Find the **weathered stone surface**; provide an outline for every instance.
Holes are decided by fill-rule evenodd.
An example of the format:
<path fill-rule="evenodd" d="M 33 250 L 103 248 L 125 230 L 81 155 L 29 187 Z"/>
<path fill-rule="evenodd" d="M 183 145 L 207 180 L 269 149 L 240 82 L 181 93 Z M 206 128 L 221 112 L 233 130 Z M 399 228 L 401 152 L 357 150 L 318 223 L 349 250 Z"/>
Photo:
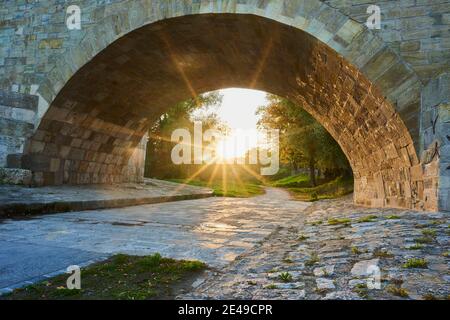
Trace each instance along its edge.
<path fill-rule="evenodd" d="M 5 168 L 0 168 L 0 185 L 2 184 L 23 185 L 30 185 L 32 181 L 32 174 L 30 170 L 19 169 Z"/>
<path fill-rule="evenodd" d="M 430 207 L 450 211 L 450 204 L 449 197 L 450 183 L 449 179 L 450 173 L 450 73 L 444 73 L 432 81 L 424 88 L 422 93 L 421 128 L 421 136 L 423 136 L 421 143 L 421 156 L 423 165 L 424 175 L 426 178 L 424 186 L 424 192 Z"/>
<path fill-rule="evenodd" d="M 86 210 L 94 210 L 164 202 L 204 198 L 212 196 L 212 189 L 184 185 L 153 179 L 146 179 L 142 184 L 130 183 L 98 186 L 58 186 L 33 188 L 0 184 L 0 217 L 20 217 L 50 213 Z M 0 168 L 0 182 L 4 183 L 24 185 L 31 183 L 32 174 L 30 170 Z"/>

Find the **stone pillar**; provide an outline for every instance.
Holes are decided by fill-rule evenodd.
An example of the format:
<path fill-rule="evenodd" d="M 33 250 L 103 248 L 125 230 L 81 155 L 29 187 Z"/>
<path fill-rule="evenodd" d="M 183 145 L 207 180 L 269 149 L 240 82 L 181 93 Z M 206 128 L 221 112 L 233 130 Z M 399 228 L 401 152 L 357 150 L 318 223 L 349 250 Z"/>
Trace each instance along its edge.
<path fill-rule="evenodd" d="M 431 81 L 426 85 L 422 92 L 421 125 L 421 162 L 423 167 L 424 187 L 425 209 L 430 210 L 437 210 L 450 211 L 450 105 L 450 74 L 444 73 Z"/>
<path fill-rule="evenodd" d="M 6 91 L 0 90 L 0 184 L 4 183 L 9 184 L 31 184 L 31 171 L 22 169 L 21 158 L 25 141 L 32 135 L 35 129 L 38 107 L 38 97 L 34 95 L 19 92 L 19 87 L 12 86 L 14 91 Z"/>
<path fill-rule="evenodd" d="M 148 135 L 145 135 L 139 144 L 135 149 L 132 155 L 129 160 L 128 165 L 124 167 L 124 171 L 122 175 L 123 177 L 123 182 L 129 182 L 142 183 L 144 180 L 145 158 L 146 152 L 146 148 L 148 140 Z"/>

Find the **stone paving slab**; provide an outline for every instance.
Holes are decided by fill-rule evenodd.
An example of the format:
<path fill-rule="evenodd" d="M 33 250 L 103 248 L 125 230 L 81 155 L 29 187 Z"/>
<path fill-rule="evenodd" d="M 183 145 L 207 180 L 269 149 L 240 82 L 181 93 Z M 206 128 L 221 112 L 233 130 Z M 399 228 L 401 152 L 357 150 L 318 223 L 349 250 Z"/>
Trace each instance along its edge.
<path fill-rule="evenodd" d="M 80 186 L 68 186 L 70 185 L 31 188 L 23 186 L 11 185 L 0 185 L 0 218 L 11 217 L 18 217 L 38 214 L 100 209 L 113 208 L 183 200 L 198 199 L 212 196 L 212 189 L 179 184 L 155 179 L 145 179 L 143 184 L 92 185 Z"/>
<path fill-rule="evenodd" d="M 95 261 L 106 259 L 107 255 L 103 255 L 93 252 L 82 250 L 50 246 L 37 245 L 26 243 L 15 243 L 7 241 L 0 241 L 0 260 L 2 263 L 0 266 L 0 288 L 4 288 L 10 286 L 16 287 L 30 284 L 45 279 L 45 276 L 50 276 L 54 273 L 60 273 L 65 272 L 67 267 L 71 265 L 82 265 L 89 264 Z"/>

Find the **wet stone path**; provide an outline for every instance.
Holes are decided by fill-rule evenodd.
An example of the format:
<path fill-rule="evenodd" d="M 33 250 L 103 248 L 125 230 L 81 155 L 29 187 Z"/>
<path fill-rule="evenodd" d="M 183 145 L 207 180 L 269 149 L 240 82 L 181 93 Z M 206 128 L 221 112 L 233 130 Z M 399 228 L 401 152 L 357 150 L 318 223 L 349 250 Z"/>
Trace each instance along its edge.
<path fill-rule="evenodd" d="M 213 268 L 222 268 L 270 234 L 281 224 L 285 225 L 297 219 L 309 204 L 289 200 L 289 196 L 283 191 L 272 189 L 265 195 L 249 199 L 213 198 L 136 206 L 123 208 L 64 213 L 38 216 L 24 220 L 3 220 L 0 224 L 0 293 L 41 280 L 58 273 L 63 273 L 69 265 L 86 265 L 118 253 L 146 255 L 158 252 L 165 256 L 180 259 L 197 259 L 205 262 Z M 281 215 L 280 207 L 284 208 Z"/>
<path fill-rule="evenodd" d="M 5 220 L 0 223 L 0 293 L 43 279 L 56 273 L 61 273 L 71 264 L 85 265 L 117 253 L 123 253 L 143 255 L 158 252 L 165 256 L 181 259 L 196 259 L 206 262 L 211 268 L 204 277 L 197 279 L 189 292 L 181 294 L 179 298 L 204 299 L 208 298 L 289 299 L 416 299 L 447 298 L 450 294 L 450 213 L 423 213 L 392 209 L 370 209 L 353 206 L 349 197 L 338 200 L 321 201 L 313 204 L 293 201 L 285 191 L 277 189 L 267 189 L 267 194 L 249 199 L 213 198 L 112 209 L 65 213 L 40 216 L 25 220 Z"/>

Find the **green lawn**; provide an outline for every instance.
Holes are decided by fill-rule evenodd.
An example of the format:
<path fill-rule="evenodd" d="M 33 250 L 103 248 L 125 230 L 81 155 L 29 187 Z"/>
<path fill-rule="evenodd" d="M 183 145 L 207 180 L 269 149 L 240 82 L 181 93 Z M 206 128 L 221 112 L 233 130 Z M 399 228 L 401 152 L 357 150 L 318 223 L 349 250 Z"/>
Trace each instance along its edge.
<path fill-rule="evenodd" d="M 297 175 L 286 177 L 282 179 L 272 182 L 271 185 L 275 187 L 290 188 L 298 188 L 307 187 L 310 185 L 309 176 L 304 174 L 300 174 L 298 175 Z"/>
<path fill-rule="evenodd" d="M 344 178 L 340 177 L 336 179 L 319 185 L 315 187 L 309 187 L 310 184 L 308 176 L 302 175 L 298 175 L 278 180 L 271 185 L 285 188 L 292 193 L 294 198 L 303 201 L 315 201 L 323 199 L 334 199 L 349 194 L 353 193 L 353 178 Z M 302 187 L 297 187 L 300 185 L 305 185 Z"/>
<path fill-rule="evenodd" d="M 42 282 L 24 288 L 18 289 L 7 295 L 0 296 L 1 300 L 32 300 L 95 299 L 128 299 L 133 300 L 156 299 L 172 299 L 177 295 L 177 291 L 190 288 L 192 282 L 207 268 L 204 263 L 197 261 L 176 260 L 162 257 L 158 254 L 147 256 L 134 256 L 119 254 L 107 260 L 81 269 L 81 289 L 70 290 L 66 288 L 66 281 L 69 275 L 65 274 L 59 275 Z"/>
<path fill-rule="evenodd" d="M 209 183 L 205 181 L 201 180 L 195 180 L 187 181 L 184 179 L 169 179 L 169 181 L 180 183 L 185 183 L 196 186 L 207 187 L 213 189 L 213 193 L 215 196 L 232 197 L 236 197 L 245 198 L 254 196 L 264 194 L 264 190 L 263 186 L 253 183 L 245 182 L 241 182 L 234 180 L 227 180 L 225 184 L 222 180 L 216 180 Z"/>

